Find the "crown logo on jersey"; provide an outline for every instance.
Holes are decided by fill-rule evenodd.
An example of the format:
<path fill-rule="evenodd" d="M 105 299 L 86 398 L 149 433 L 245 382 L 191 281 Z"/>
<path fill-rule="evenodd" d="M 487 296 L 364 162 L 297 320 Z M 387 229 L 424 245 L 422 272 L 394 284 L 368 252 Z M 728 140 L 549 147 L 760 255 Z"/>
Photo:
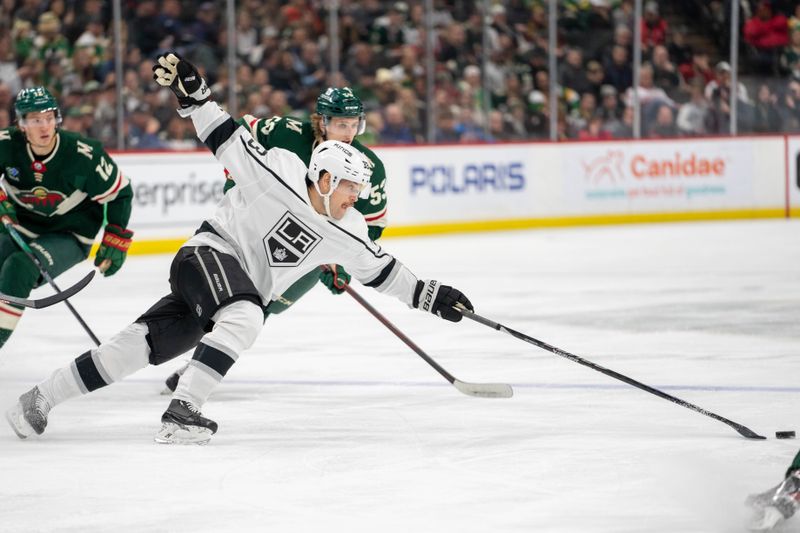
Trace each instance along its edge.
<path fill-rule="evenodd" d="M 279 248 L 275 250 L 274 249 L 273 256 L 279 261 L 284 261 L 288 257 L 288 253 L 285 248 Z"/>
<path fill-rule="evenodd" d="M 43 182 L 43 174 L 47 169 L 43 162 L 36 160 L 32 162 L 31 167 L 34 173 L 34 177 L 36 182 Z"/>

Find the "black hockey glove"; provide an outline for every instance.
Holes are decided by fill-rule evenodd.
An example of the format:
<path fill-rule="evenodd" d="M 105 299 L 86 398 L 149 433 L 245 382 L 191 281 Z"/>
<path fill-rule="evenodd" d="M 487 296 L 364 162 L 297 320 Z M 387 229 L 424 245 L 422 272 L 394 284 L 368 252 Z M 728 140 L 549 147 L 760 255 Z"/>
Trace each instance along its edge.
<path fill-rule="evenodd" d="M 170 53 L 157 57 L 157 64 L 153 66 L 153 78 L 159 85 L 170 88 L 175 94 L 182 109 L 186 109 L 203 104 L 211 95 L 210 89 L 196 68 L 190 63 L 175 53 Z"/>
<path fill-rule="evenodd" d="M 462 320 L 462 314 L 453 308 L 458 302 L 471 311 L 474 309 L 467 297 L 457 289 L 443 284 L 435 280 L 418 280 L 414 294 L 413 303 L 414 307 L 423 311 L 433 313 L 448 321 L 457 322 Z"/>

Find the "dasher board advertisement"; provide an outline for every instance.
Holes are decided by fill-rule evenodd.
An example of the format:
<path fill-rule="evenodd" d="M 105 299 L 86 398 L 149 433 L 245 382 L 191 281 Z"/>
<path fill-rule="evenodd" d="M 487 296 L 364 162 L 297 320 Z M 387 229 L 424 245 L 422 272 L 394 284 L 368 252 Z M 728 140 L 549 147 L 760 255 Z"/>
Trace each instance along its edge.
<path fill-rule="evenodd" d="M 700 139 L 696 140 L 673 140 L 640 142 L 576 143 L 563 146 L 561 155 L 567 207 L 580 213 L 619 212 L 684 211 L 751 207 L 755 202 L 754 186 L 756 175 L 754 156 L 755 145 L 752 139 Z"/>
<path fill-rule="evenodd" d="M 216 205 L 222 197 L 225 178 L 223 168 L 210 152 L 169 153 L 153 153 L 122 153 L 113 155 L 120 168 L 131 181 L 134 192 L 134 201 L 130 225 L 139 238 L 150 236 L 189 236 L 203 220 L 213 214 Z"/>

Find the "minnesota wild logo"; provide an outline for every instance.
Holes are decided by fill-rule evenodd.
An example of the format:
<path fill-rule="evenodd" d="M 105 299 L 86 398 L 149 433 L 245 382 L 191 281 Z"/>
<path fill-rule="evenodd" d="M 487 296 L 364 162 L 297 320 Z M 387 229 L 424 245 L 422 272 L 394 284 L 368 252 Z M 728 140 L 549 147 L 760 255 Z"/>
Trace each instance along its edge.
<path fill-rule="evenodd" d="M 62 193 L 55 191 L 50 191 L 44 187 L 36 187 L 28 191 L 20 190 L 16 195 L 17 199 L 22 203 L 32 207 L 35 212 L 49 216 L 57 209 L 59 205 L 66 197 Z"/>

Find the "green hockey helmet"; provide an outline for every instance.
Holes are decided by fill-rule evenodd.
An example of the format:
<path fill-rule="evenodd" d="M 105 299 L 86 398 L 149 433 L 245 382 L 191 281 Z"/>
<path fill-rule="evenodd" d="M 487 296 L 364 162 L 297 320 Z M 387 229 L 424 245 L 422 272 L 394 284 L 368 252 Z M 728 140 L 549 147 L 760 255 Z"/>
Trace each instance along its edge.
<path fill-rule="evenodd" d="M 353 92 L 351 88 L 347 87 L 330 87 L 319 95 L 316 102 L 316 113 L 322 116 L 326 127 L 327 127 L 331 117 L 359 117 L 358 135 L 364 133 L 366 124 L 362 102 Z"/>
<path fill-rule="evenodd" d="M 61 114 L 56 100 L 48 90 L 42 86 L 22 89 L 18 94 L 14 106 L 17 119 L 22 123 L 27 114 L 36 112 L 55 111 L 57 124 L 61 124 Z"/>

